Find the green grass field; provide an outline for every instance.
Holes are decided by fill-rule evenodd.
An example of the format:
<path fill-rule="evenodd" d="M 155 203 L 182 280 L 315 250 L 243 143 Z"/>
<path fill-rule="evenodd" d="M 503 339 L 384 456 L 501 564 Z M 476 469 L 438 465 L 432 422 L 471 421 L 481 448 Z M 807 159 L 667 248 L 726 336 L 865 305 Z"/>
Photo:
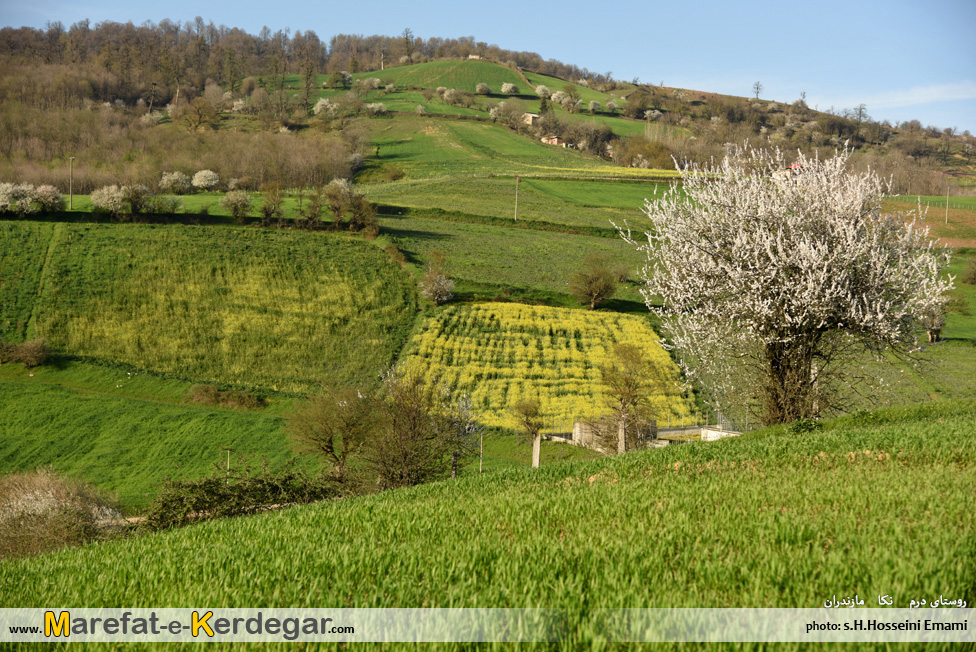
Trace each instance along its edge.
<path fill-rule="evenodd" d="M 612 229 L 611 221 L 622 225 L 624 219 L 640 225 L 644 199 L 653 200 L 662 196 L 669 186 L 666 182 L 643 181 L 639 182 L 523 178 L 518 182 L 518 220 Z M 441 177 L 432 179 L 409 179 L 393 182 L 361 185 L 369 199 L 376 202 L 421 209 L 436 209 L 515 220 L 516 182 L 514 178 L 467 178 Z"/>
<path fill-rule="evenodd" d="M 473 284 L 490 284 L 500 290 L 522 288 L 540 289 L 565 295 L 568 291 L 569 277 L 576 272 L 587 253 L 609 254 L 614 261 L 629 264 L 632 279 L 637 280 L 642 257 L 635 248 L 620 239 L 516 229 L 493 225 L 463 223 L 422 217 L 390 217 L 380 219 L 381 228 L 386 235 L 396 241 L 399 247 L 413 257 L 422 268 L 429 261 L 431 252 L 435 250 L 444 253 L 446 272 L 457 281 Z M 627 283 L 619 287 L 616 297 L 628 301 L 642 301 L 634 283 Z"/>
<path fill-rule="evenodd" d="M 376 383 L 377 372 L 393 361 L 412 326 L 417 303 L 414 281 L 378 248 L 360 240 L 332 234 L 246 228 L 81 224 L 29 225 L 24 240 L 6 237 L 0 249 L 31 246 L 29 258 L 42 269 L 19 282 L 4 282 L 2 322 L 15 329 L 12 339 L 44 337 L 57 351 L 126 364 L 187 379 L 302 393 L 332 378 L 363 384 Z"/>
<path fill-rule="evenodd" d="M 541 607 L 565 610 L 568 632 L 562 646 L 597 646 L 599 609 L 628 607 L 817 607 L 834 594 L 871 596 L 884 591 L 900 607 L 921 596 L 946 594 L 974 603 L 976 538 L 971 489 L 976 483 L 976 405 L 971 401 L 888 411 L 830 422 L 822 431 L 793 437 L 780 428 L 715 443 L 690 444 L 594 461 L 550 464 L 538 470 L 510 469 L 376 495 L 191 526 L 181 530 L 0 563 L 0 607 L 47 607 L 55 605 L 154 607 L 287 605 L 291 607 Z M 883 645 L 862 645 L 858 649 L 888 649 Z M 468 649 L 461 645 L 439 645 L 441 649 Z"/>

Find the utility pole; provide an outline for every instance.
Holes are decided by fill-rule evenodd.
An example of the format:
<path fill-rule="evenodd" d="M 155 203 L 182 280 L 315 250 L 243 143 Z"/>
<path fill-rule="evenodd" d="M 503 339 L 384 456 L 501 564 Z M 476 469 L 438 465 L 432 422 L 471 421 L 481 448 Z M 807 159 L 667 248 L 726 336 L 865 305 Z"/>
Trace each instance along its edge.
<path fill-rule="evenodd" d="M 518 207 L 518 201 L 519 185 L 520 179 L 517 175 L 516 178 L 515 202 L 515 214 L 514 221 L 517 221 Z"/>
<path fill-rule="evenodd" d="M 947 185 L 946 203 L 945 222 L 946 226 L 948 224 L 949 206 L 949 186 Z"/>
<path fill-rule="evenodd" d="M 69 210 L 73 210 L 73 162 L 75 159 L 74 155 L 69 158 Z"/>

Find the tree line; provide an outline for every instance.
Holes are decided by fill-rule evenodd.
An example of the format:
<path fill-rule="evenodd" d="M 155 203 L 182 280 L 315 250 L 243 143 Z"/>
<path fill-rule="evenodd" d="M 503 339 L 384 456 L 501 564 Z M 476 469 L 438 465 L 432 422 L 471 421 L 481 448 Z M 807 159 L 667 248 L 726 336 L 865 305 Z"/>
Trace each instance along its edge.
<path fill-rule="evenodd" d="M 26 27 L 0 29 L 0 59 L 4 65 L 0 97 L 42 108 L 80 107 L 86 100 L 100 102 L 122 101 L 130 105 L 140 100 L 151 106 L 176 102 L 187 93 L 203 93 L 208 80 L 233 92 L 249 77 L 257 77 L 270 92 L 282 88 L 284 75 L 298 75 L 305 79 L 341 71 L 360 72 L 434 59 L 478 57 L 560 77 L 610 79 L 611 73 L 595 75 L 586 69 L 542 57 L 536 53 L 509 50 L 468 37 L 419 39 L 408 28 L 399 36 L 336 35 L 326 42 L 312 30 L 271 30 L 265 26 L 256 36 L 239 29 L 203 21 L 199 16 L 193 21 L 146 22 L 139 25 L 106 21 L 93 25 L 86 19 L 66 27 L 60 22 L 48 23 L 45 29 Z"/>

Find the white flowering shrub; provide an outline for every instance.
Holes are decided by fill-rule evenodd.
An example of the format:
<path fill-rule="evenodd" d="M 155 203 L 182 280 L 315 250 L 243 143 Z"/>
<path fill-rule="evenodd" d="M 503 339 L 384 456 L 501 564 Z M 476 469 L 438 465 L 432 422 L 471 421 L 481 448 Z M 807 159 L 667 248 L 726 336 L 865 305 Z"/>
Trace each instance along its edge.
<path fill-rule="evenodd" d="M 492 93 L 492 90 L 488 84 L 483 82 L 476 85 L 476 93 L 480 95 L 487 95 Z"/>
<path fill-rule="evenodd" d="M 535 88 L 536 94 L 541 98 L 545 99 L 549 99 L 552 94 L 549 88 L 544 85 L 540 85 Z"/>
<path fill-rule="evenodd" d="M 127 209 L 126 200 L 126 194 L 124 188 L 117 185 L 111 185 L 97 189 L 91 193 L 90 198 L 93 208 L 97 212 L 109 213 L 114 216 L 119 216 L 124 215 Z"/>
<path fill-rule="evenodd" d="M 556 103 L 561 105 L 569 96 L 563 91 L 556 91 L 551 94 L 551 100 Z"/>
<path fill-rule="evenodd" d="M 619 108 L 619 104 L 614 100 L 612 99 L 607 101 L 606 106 L 607 110 L 612 113 L 616 112 Z"/>
<path fill-rule="evenodd" d="M 422 104 L 418 104 L 415 109 L 415 112 L 419 115 L 425 115 L 427 112 L 425 106 Z"/>
<path fill-rule="evenodd" d="M 241 190 L 234 190 L 225 194 L 220 200 L 220 205 L 224 208 L 229 211 L 236 221 L 241 222 L 247 217 L 251 210 L 252 198 L 248 192 Z"/>
<path fill-rule="evenodd" d="M 602 107 L 601 106 L 600 102 L 596 101 L 589 101 L 589 109 L 591 113 L 595 113 L 600 111 Z"/>
<path fill-rule="evenodd" d="M 717 165 L 685 165 L 680 171 L 682 184 L 673 186 L 664 199 L 644 205 L 650 224 L 640 249 L 647 255 L 642 291 L 649 308 L 660 315 L 670 345 L 675 348 L 690 381 L 702 380 L 717 408 L 725 411 L 743 404 L 755 406 L 765 424 L 783 423 L 843 408 L 843 388 L 865 380 L 859 370 L 864 350 L 910 354 L 918 349 L 917 333 L 927 318 L 941 311 L 953 282 L 940 276 L 950 260 L 947 249 L 936 247 L 915 215 L 884 215 L 881 206 L 889 185 L 873 173 L 850 173 L 847 150 L 827 159 L 798 157 L 789 176 L 775 175 L 789 165 L 782 152 L 735 147 Z M 663 303 L 651 304 L 658 295 Z"/>
<path fill-rule="evenodd" d="M 445 103 L 452 104 L 456 103 L 458 99 L 459 95 L 457 89 L 446 89 L 442 95 L 442 98 Z"/>
<path fill-rule="evenodd" d="M 151 127 L 160 124 L 163 116 L 161 112 L 157 111 L 153 111 L 143 114 L 139 119 L 140 123 L 145 126 Z"/>
<path fill-rule="evenodd" d="M 191 182 L 193 187 L 199 190 L 209 190 L 215 188 L 219 183 L 219 178 L 218 174 L 210 170 L 199 170 L 193 177 Z"/>
<path fill-rule="evenodd" d="M 384 115 L 387 110 L 385 104 L 377 102 L 378 103 L 367 103 L 364 108 L 368 115 L 373 116 Z"/>
<path fill-rule="evenodd" d="M 22 217 L 37 211 L 36 196 L 35 188 L 29 184 L 0 183 L 0 214 L 7 213 L 18 215 Z"/>
<path fill-rule="evenodd" d="M 163 174 L 158 185 L 161 191 L 179 195 L 189 193 L 192 189 L 191 178 L 187 175 L 178 171 L 171 171 Z"/>
<path fill-rule="evenodd" d="M 442 271 L 431 269 L 425 275 L 419 283 L 419 285 L 422 295 L 436 305 L 440 305 L 449 301 L 453 298 L 454 294 L 455 285 L 454 281 L 446 276 Z"/>
<path fill-rule="evenodd" d="M 514 95 L 518 94 L 519 90 L 516 84 L 510 83 L 503 83 L 501 89 L 501 93 L 508 95 Z"/>
<path fill-rule="evenodd" d="M 64 199 L 60 191 L 55 187 L 51 185 L 41 185 L 35 189 L 35 201 L 41 211 L 50 212 L 63 210 L 65 205 Z"/>
<path fill-rule="evenodd" d="M 247 103 L 245 99 L 235 99 L 232 104 L 232 112 L 237 113 L 242 113 L 246 111 L 247 107 Z"/>

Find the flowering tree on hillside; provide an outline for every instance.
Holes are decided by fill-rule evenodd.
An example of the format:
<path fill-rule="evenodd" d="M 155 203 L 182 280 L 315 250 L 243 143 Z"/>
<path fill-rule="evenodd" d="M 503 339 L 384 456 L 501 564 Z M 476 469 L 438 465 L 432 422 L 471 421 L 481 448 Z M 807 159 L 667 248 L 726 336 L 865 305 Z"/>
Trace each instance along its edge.
<path fill-rule="evenodd" d="M 802 156 L 788 169 L 782 152 L 745 149 L 733 149 L 720 164 L 707 167 L 687 165 L 680 171 L 683 182 L 659 202 L 645 204 L 651 225 L 640 248 L 647 256 L 642 292 L 649 307 L 660 315 L 668 337 L 690 379 L 704 381 L 717 407 L 724 410 L 744 400 L 755 407 L 765 424 L 784 423 L 839 408 L 843 388 L 857 385 L 857 363 L 865 352 L 911 354 L 918 348 L 918 333 L 925 317 L 943 309 L 951 282 L 940 277 L 950 258 L 947 250 L 935 247 L 916 217 L 882 215 L 881 203 L 888 185 L 873 173 L 856 174 L 848 170 L 849 151 L 824 160 Z M 652 299 L 659 296 L 664 305 L 652 306 Z"/>

